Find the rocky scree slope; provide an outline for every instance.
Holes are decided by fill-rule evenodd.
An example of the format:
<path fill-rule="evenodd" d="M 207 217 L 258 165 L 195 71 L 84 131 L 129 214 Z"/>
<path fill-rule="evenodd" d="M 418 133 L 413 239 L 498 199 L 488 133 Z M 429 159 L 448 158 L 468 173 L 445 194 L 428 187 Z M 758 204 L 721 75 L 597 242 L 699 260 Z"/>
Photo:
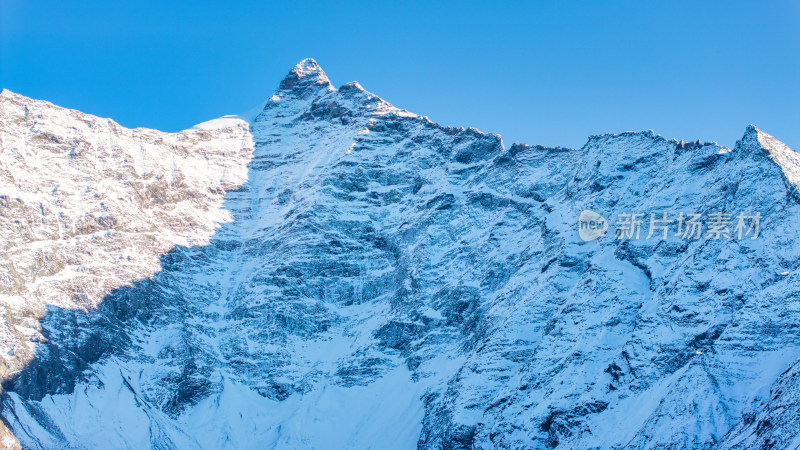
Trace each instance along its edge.
<path fill-rule="evenodd" d="M 125 129 L 112 122 L 2 91 L 0 107 L 0 206 L 3 292 L 0 301 L 5 313 L 3 422 L 24 447 L 281 448 L 575 448 L 790 447 L 797 444 L 795 390 L 800 320 L 798 194 L 800 155 L 751 125 L 733 150 L 710 142 L 685 144 L 647 132 L 592 136 L 582 149 L 504 146 L 500 137 L 471 129 L 443 127 L 385 102 L 353 82 L 336 90 L 314 60 L 304 60 L 294 68 L 253 118 L 225 117 L 177 134 Z M 626 212 L 761 213 L 759 239 L 614 239 L 613 233 L 592 243 L 578 238 L 576 218 L 586 208 L 612 218 Z"/>

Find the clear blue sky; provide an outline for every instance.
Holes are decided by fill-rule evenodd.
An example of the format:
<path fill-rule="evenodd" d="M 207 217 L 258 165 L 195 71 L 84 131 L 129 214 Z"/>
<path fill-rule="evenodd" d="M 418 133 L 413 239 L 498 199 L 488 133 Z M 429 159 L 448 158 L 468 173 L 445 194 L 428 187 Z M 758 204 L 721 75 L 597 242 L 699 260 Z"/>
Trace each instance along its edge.
<path fill-rule="evenodd" d="M 669 138 L 714 140 L 730 146 L 743 134 L 746 125 L 751 122 L 795 148 L 800 148 L 800 1 L 707 1 L 397 2 L 389 5 L 379 1 L 314 3 L 303 1 L 258 2 L 164 1 L 54 1 L 0 0 L 0 86 L 22 94 L 113 119 L 128 127 L 145 126 L 173 132 L 221 115 L 244 112 L 268 98 L 289 69 L 302 58 L 315 57 L 337 87 L 353 80 L 392 103 L 446 125 L 474 127 L 503 135 L 506 142 L 582 147 L 589 134 L 652 129 Z"/>

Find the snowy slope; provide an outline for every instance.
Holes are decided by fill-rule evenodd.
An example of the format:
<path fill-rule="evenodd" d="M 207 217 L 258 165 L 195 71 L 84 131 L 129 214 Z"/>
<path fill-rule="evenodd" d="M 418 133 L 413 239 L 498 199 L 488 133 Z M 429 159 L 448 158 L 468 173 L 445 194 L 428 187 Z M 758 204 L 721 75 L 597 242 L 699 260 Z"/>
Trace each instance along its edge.
<path fill-rule="evenodd" d="M 1 417 L 23 446 L 33 448 L 414 448 L 746 447 L 767 441 L 786 448 L 799 437 L 787 418 L 780 426 L 769 419 L 790 404 L 800 350 L 797 269 L 800 240 L 798 193 L 800 156 L 752 125 L 733 150 L 711 143 L 681 143 L 648 132 L 593 136 L 582 149 L 504 146 L 500 137 L 470 129 L 445 127 L 386 103 L 354 82 L 336 89 L 313 59 L 298 63 L 258 113 L 246 118 L 225 117 L 177 134 L 125 129 L 111 122 L 3 91 L 0 112 L 3 226 L 13 231 L 2 242 L 5 280 L 6 336 L 7 361 Z M 614 240 L 613 219 L 624 212 L 761 213 L 759 239 Z M 612 219 L 611 235 L 588 243 L 578 237 L 576 219 L 585 208 Z"/>

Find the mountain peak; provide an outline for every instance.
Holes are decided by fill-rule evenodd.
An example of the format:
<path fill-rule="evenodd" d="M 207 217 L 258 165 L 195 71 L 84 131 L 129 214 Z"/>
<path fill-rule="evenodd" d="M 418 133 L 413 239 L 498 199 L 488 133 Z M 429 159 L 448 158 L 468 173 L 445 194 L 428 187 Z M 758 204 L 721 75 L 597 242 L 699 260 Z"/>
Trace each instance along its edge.
<path fill-rule="evenodd" d="M 294 66 L 291 72 L 296 74 L 301 77 L 312 75 L 317 75 L 321 74 L 324 78 L 325 75 L 324 72 L 317 62 L 312 58 L 305 58 Z"/>
<path fill-rule="evenodd" d="M 281 82 L 279 86 L 279 91 L 289 91 L 293 92 L 299 97 L 306 97 L 310 93 L 316 93 L 321 90 L 330 91 L 334 90 L 333 86 L 323 70 L 313 58 L 306 58 L 295 65 Z"/>
<path fill-rule="evenodd" d="M 758 155 L 762 157 L 766 156 L 776 163 L 781 169 L 786 179 L 800 189 L 800 154 L 773 136 L 750 124 L 747 127 L 743 136 L 737 143 L 735 149 L 740 155 Z"/>
<path fill-rule="evenodd" d="M 759 128 L 752 124 L 749 124 L 746 128 L 744 135 L 745 138 L 749 136 L 755 137 L 757 138 L 759 134 L 759 133 L 763 133 Z"/>
<path fill-rule="evenodd" d="M 736 147 L 742 151 L 742 149 L 761 149 L 763 146 L 760 137 L 767 135 L 753 124 L 749 124 L 746 128 L 744 133 L 741 139 L 736 143 Z"/>

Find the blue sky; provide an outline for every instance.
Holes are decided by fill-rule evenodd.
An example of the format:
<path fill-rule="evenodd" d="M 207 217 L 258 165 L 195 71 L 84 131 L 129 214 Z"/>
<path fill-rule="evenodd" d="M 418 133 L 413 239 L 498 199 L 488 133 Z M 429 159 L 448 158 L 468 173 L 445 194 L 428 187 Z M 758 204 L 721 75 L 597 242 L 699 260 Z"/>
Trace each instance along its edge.
<path fill-rule="evenodd" d="M 730 147 L 743 133 L 746 125 L 751 122 L 797 149 L 800 144 L 800 2 L 703 1 L 471 2 L 265 2 L 243 1 L 228 5 L 207 1 L 134 2 L 90 1 L 79 2 L 0 0 L 0 86 L 22 94 L 113 119 L 128 127 L 145 126 L 173 132 L 221 115 L 244 112 L 268 98 L 289 69 L 305 56 L 317 59 L 336 86 L 355 80 L 397 106 L 422 114 L 444 125 L 469 126 L 503 135 L 507 142 L 581 147 L 589 134 L 652 129 L 668 138 L 714 140 Z"/>

